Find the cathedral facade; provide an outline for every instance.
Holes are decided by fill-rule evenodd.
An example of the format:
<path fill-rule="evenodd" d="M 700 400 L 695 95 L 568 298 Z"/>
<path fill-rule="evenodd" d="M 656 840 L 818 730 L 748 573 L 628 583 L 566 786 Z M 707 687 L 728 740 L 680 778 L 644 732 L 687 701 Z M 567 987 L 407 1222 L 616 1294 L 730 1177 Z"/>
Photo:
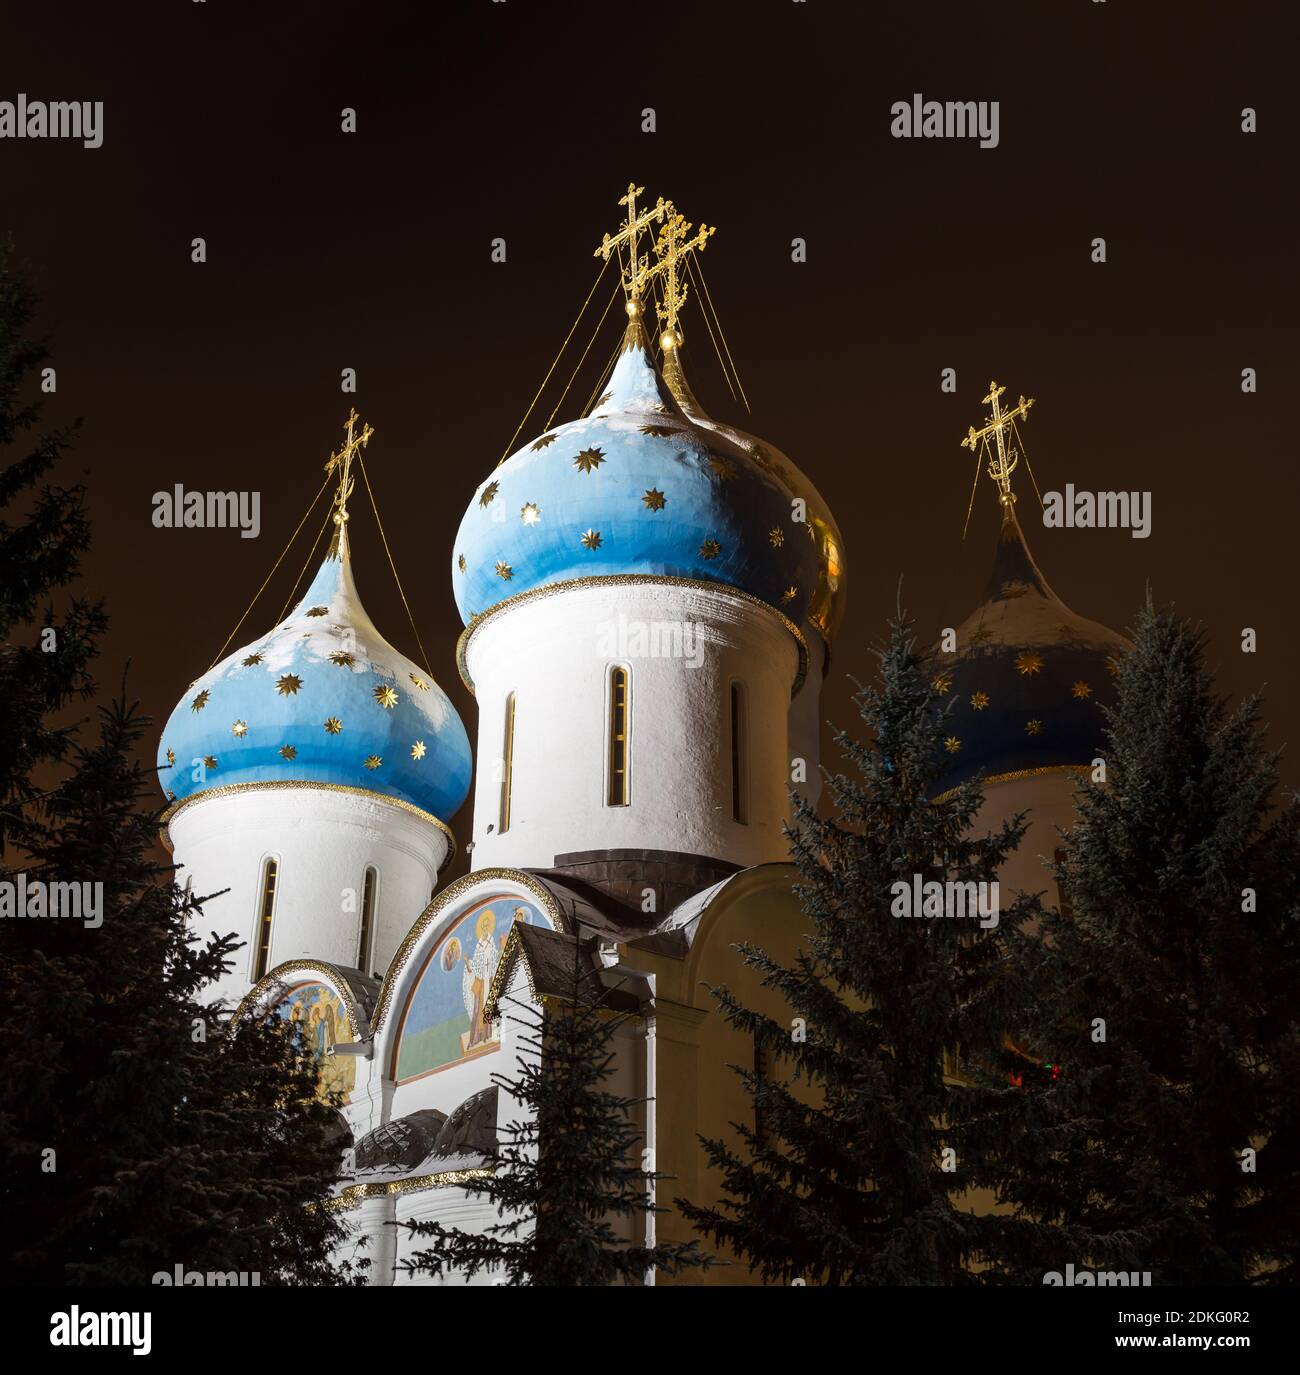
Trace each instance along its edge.
<path fill-rule="evenodd" d="M 341 1091 L 353 1146 L 337 1200 L 367 1243 L 372 1284 L 410 1283 L 400 1262 L 419 1246 L 398 1223 L 429 1218 L 473 1230 L 497 1219 L 466 1187 L 512 1110 L 492 1076 L 511 1073 L 518 1047 L 502 1001 L 563 998 L 572 936 L 603 981 L 633 991 L 637 1011 L 619 1030 L 614 1090 L 648 1100 L 640 1125 L 655 1169 L 673 1177 L 672 1192 L 708 1204 L 718 1196 L 697 1137 L 727 1137 L 753 1110 L 729 1064 L 754 1064 L 754 1049 L 715 1012 L 707 986 L 725 983 L 752 1008 L 783 1013 L 733 947 L 743 939 L 789 961 L 804 933 L 785 834 L 792 788 L 816 803 L 821 688 L 844 610 L 847 557 L 836 521 L 810 481 L 775 447 L 704 414 L 683 373 L 673 283 L 657 361 L 644 316 L 648 278 L 677 264 L 673 242 L 642 259 L 636 237 L 655 221 L 630 187 L 625 241 L 627 329 L 607 387 L 586 415 L 531 438 L 470 493 L 451 556 L 452 589 L 465 626 L 454 659 L 479 708 L 475 744 L 431 673 L 390 646 L 367 616 L 356 589 L 348 515 L 352 463 L 370 436 L 350 419 L 337 467 L 333 542 L 305 596 L 277 627 L 221 660 L 186 689 L 160 739 L 167 840 L 194 895 L 206 896 L 203 927 L 238 931 L 246 943 L 218 991 L 240 1010 L 270 1005 L 307 1028 L 327 1083 Z M 988 589 L 936 659 L 956 699 L 948 743 L 950 786 L 982 770 L 990 821 L 1030 807 L 1035 823 L 1007 885 L 1043 890 L 1053 827 L 1067 820 L 1075 773 L 1095 756 L 1117 635 L 1070 612 L 1050 589 L 1026 547 L 1008 481 L 999 481 L 1004 517 Z M 472 861 L 465 877 L 442 884 L 472 779 L 473 818 L 458 834 Z M 747 1282 L 740 1266 L 693 1275 L 691 1283 Z M 685 1239 L 685 1223 L 671 1210 L 656 1221 L 664 1239 Z"/>

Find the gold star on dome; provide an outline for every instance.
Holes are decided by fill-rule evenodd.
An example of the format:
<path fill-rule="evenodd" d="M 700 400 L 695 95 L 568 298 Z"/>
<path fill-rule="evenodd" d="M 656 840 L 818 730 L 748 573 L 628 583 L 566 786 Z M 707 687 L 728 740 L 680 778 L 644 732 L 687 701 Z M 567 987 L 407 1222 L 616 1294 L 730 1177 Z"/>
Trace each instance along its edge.
<path fill-rule="evenodd" d="M 355 662 L 355 657 L 350 653 L 342 651 L 337 651 L 330 654 L 328 657 L 330 663 L 342 667 L 351 667 Z"/>
<path fill-rule="evenodd" d="M 1072 686 L 1072 696 L 1077 699 L 1085 700 L 1091 697 L 1093 690 L 1089 684 L 1083 680 L 1078 680 Z"/>
<path fill-rule="evenodd" d="M 772 548 L 779 548 L 783 546 L 785 537 L 784 532 L 780 527 L 774 527 L 768 532 L 769 543 Z"/>
<path fill-rule="evenodd" d="M 660 425 L 650 424 L 640 426 L 640 433 L 653 437 L 669 438 L 673 436 L 675 432 L 672 428 Z"/>
<path fill-rule="evenodd" d="M 216 770 L 218 766 L 218 761 L 216 757 L 212 755 L 207 755 L 203 757 L 203 764 L 206 769 L 211 770 Z"/>
<path fill-rule="evenodd" d="M 782 603 L 788 603 L 794 600 L 797 595 L 797 586 L 791 585 L 782 593 Z"/>
<path fill-rule="evenodd" d="M 263 662 L 263 656 L 260 652 L 256 652 L 241 660 L 242 666 L 254 666 Z"/>
<path fill-rule="evenodd" d="M 957 753 L 961 748 L 961 743 L 958 737 L 950 736 L 944 740 L 944 747 L 947 752 L 951 754 Z"/>
<path fill-rule="evenodd" d="M 581 543 L 584 548 L 588 550 L 595 550 L 602 546 L 602 538 L 600 532 L 590 528 L 581 536 Z"/>
<path fill-rule="evenodd" d="M 421 740 L 417 740 L 411 745 L 410 755 L 413 760 L 419 760 L 425 757 L 427 751 L 425 742 Z"/>
<path fill-rule="evenodd" d="M 1039 672 L 1043 666 L 1043 660 L 1041 656 L 1033 652 L 1026 651 L 1016 655 L 1015 666 L 1021 676 L 1031 676 Z"/>
<path fill-rule="evenodd" d="M 708 459 L 708 465 L 721 482 L 731 480 L 735 475 L 734 464 L 726 457 L 711 454 Z"/>
<path fill-rule="evenodd" d="M 510 580 L 513 575 L 513 570 L 511 565 L 503 559 L 497 562 L 495 570 L 498 577 L 506 581 Z"/>
<path fill-rule="evenodd" d="M 426 692 L 430 690 L 430 684 L 424 679 L 416 674 L 412 673 L 408 675 L 413 685 L 417 687 L 420 691 Z"/>
<path fill-rule="evenodd" d="M 953 679 L 953 673 L 949 670 L 944 670 L 932 679 L 932 688 L 937 693 L 943 694 L 951 691 Z"/>
<path fill-rule="evenodd" d="M 706 560 L 710 560 L 714 559 L 719 555 L 721 546 L 716 539 L 710 538 L 703 541 L 699 550 L 699 557 Z"/>
<path fill-rule="evenodd" d="M 971 645 L 978 645 L 984 643 L 992 638 L 992 631 L 986 627 L 980 626 L 970 634 L 969 641 Z"/>
<path fill-rule="evenodd" d="M 329 610 L 328 606 L 317 606 L 309 609 L 305 614 L 309 617 L 318 617 L 327 615 Z"/>
<path fill-rule="evenodd" d="M 1120 672 L 1120 666 L 1117 660 L 1113 659 L 1107 659 L 1106 664 L 1107 670 L 1112 677 L 1118 677 Z"/>
<path fill-rule="evenodd" d="M 379 768 L 382 764 L 382 757 L 375 755 L 370 755 L 364 761 L 364 767 L 369 770 L 374 770 Z"/>
<path fill-rule="evenodd" d="M 1032 736 L 1036 736 L 1042 733 L 1044 729 L 1043 721 L 1036 719 L 1031 719 L 1026 724 L 1025 730 L 1028 735 Z"/>
<path fill-rule="evenodd" d="M 287 744 L 281 747 L 278 752 L 281 757 L 288 761 L 293 761 L 297 756 L 297 751 L 295 746 Z"/>
<path fill-rule="evenodd" d="M 467 566 L 467 562 L 464 554 L 459 554 L 457 562 L 459 571 L 464 572 Z"/>
<path fill-rule="evenodd" d="M 612 392 L 607 392 L 598 399 L 592 408 L 593 412 L 604 406 L 612 397 Z"/>
<path fill-rule="evenodd" d="M 665 494 L 656 488 L 652 488 L 645 491 L 642 498 L 643 504 L 652 511 L 659 511 L 664 509 L 666 502 Z"/>
<path fill-rule="evenodd" d="M 988 694 L 982 691 L 977 691 L 971 695 L 969 702 L 973 710 L 980 711 L 986 709 L 990 701 Z"/>
<path fill-rule="evenodd" d="M 194 712 L 202 711 L 210 698 L 210 690 L 204 689 L 199 692 L 194 698 L 191 703 L 191 710 Z"/>
<path fill-rule="evenodd" d="M 541 435 L 530 447 L 532 451 L 539 451 L 554 443 L 558 437 L 555 433 Z"/>
<path fill-rule="evenodd" d="M 379 684 L 373 690 L 373 695 L 378 704 L 385 709 L 391 709 L 397 705 L 399 699 L 398 694 L 392 686 L 387 684 Z"/>
<path fill-rule="evenodd" d="M 327 734 L 336 735 L 342 732 L 343 726 L 341 719 L 332 715 L 324 723 L 324 728 Z"/>
<path fill-rule="evenodd" d="M 595 470 L 606 461 L 602 450 L 597 447 L 582 450 L 572 461 L 574 467 L 583 473 L 589 473 Z"/>
<path fill-rule="evenodd" d="M 242 737 L 246 735 L 248 730 L 247 724 L 243 719 L 238 719 L 232 724 L 231 733 L 236 737 Z"/>
<path fill-rule="evenodd" d="M 175 756 L 174 751 L 169 748 L 166 752 L 166 761 L 169 766 L 174 765 L 175 761 Z"/>
<path fill-rule="evenodd" d="M 302 685 L 301 678 L 293 674 L 287 674 L 282 676 L 277 680 L 276 687 L 279 695 L 296 695 Z"/>
<path fill-rule="evenodd" d="M 494 480 L 488 483 L 481 492 L 479 499 L 480 506 L 485 507 L 489 505 L 496 495 L 499 490 L 499 482 Z"/>
<path fill-rule="evenodd" d="M 532 525 L 537 523 L 540 519 L 540 507 L 534 503 L 530 502 L 524 505 L 521 509 L 521 520 L 526 525 Z"/>

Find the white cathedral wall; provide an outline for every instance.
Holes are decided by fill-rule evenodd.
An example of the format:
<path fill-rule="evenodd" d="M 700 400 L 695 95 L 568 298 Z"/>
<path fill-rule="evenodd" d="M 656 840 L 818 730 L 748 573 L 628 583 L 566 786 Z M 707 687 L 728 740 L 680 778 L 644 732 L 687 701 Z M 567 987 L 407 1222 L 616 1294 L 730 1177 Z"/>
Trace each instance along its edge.
<path fill-rule="evenodd" d="M 268 970 L 287 961 L 309 958 L 356 968 L 366 866 L 373 866 L 379 873 L 369 972 L 384 970 L 409 927 L 429 901 L 449 845 L 446 835 L 421 815 L 393 805 L 378 795 L 305 787 L 254 789 L 202 798 L 179 810 L 167 825 L 182 884 L 190 878 L 195 897 L 230 890 L 207 901 L 196 925 L 198 933 L 236 931 L 247 944 L 234 955 L 234 968 L 217 984 L 217 992 L 237 1002 L 252 985 L 265 860 L 274 857 L 278 866 Z"/>
<path fill-rule="evenodd" d="M 473 867 L 549 867 L 558 853 L 607 848 L 662 849 L 722 858 L 745 867 L 786 856 L 781 829 L 788 810 L 790 692 L 798 669 L 798 648 L 788 629 L 767 609 L 725 590 L 665 583 L 602 581 L 523 601 L 484 620 L 467 644 L 467 660 L 479 707 Z M 630 670 L 628 749 L 630 803 L 623 806 L 608 803 L 610 674 L 618 664 Z M 731 789 L 730 694 L 736 680 L 745 692 L 745 822 L 734 820 Z M 503 756 L 508 697 L 515 693 L 509 827 L 501 833 Z M 651 636 L 691 653 L 648 654 Z"/>
<path fill-rule="evenodd" d="M 1009 906 L 1018 891 L 1042 893 L 1044 906 L 1054 906 L 1058 900 L 1057 886 L 1044 861 L 1050 861 L 1061 844 L 1057 829 L 1069 827 L 1075 820 L 1073 796 L 1078 784 L 1078 776 L 1072 773 L 1054 773 L 1033 777 L 1010 779 L 986 785 L 984 802 L 972 829 L 980 835 L 1021 811 L 1028 812 L 1028 830 L 1019 848 L 1003 866 L 999 874 L 1001 906 Z"/>
<path fill-rule="evenodd" d="M 825 642 L 817 630 L 806 624 L 803 628 L 809 646 L 809 661 L 805 683 L 789 706 L 789 754 L 793 776 L 795 761 L 802 761 L 802 781 L 792 776 L 790 785 L 812 806 L 816 806 L 822 791 L 823 780 L 820 770 L 820 733 L 822 725 L 821 696 L 827 652 Z"/>

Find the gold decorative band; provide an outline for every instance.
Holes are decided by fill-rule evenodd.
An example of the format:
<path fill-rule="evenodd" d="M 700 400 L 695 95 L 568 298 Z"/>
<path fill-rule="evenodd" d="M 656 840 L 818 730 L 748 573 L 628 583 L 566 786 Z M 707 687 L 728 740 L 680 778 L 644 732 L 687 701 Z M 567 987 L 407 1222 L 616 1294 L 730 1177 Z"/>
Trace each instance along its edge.
<path fill-rule="evenodd" d="M 1073 774 L 1084 777 L 1091 773 L 1091 767 L 1086 765 L 1051 765 L 1006 772 L 985 777 L 981 781 L 981 785 L 985 787 L 994 784 L 1041 776 Z M 953 787 L 931 800 L 938 803 L 952 796 L 957 790 Z"/>
<path fill-rule="evenodd" d="M 345 1211 L 357 1206 L 366 1198 L 396 1195 L 439 1188 L 457 1187 L 473 1179 L 490 1176 L 492 1172 L 489 1168 L 481 1167 L 388 1181 L 352 1185 L 341 1191 L 339 1195 L 321 1205 L 325 1211 Z"/>
<path fill-rule="evenodd" d="M 224 785 L 199 791 L 174 802 L 165 810 L 160 818 L 162 840 L 170 853 L 172 848 L 167 829 L 170 823 L 178 814 L 192 805 L 205 800 L 260 790 L 289 789 L 305 789 L 357 795 L 399 809 L 422 819 L 441 831 L 448 839 L 448 850 L 439 869 L 439 873 L 449 865 L 457 852 L 456 838 L 449 826 L 433 814 L 404 800 L 371 790 L 354 786 L 305 780 L 266 780 Z"/>
<path fill-rule="evenodd" d="M 275 987 L 286 982 L 282 976 L 298 973 L 315 973 L 327 979 L 340 995 L 347 1013 L 349 1028 L 355 1039 L 361 1035 L 358 1010 L 350 988 L 334 966 L 322 961 L 300 960 L 283 963 L 271 970 L 251 988 L 236 1008 L 229 1023 L 233 1027 L 264 995 Z"/>
<path fill-rule="evenodd" d="M 798 694 L 807 674 L 809 651 L 805 637 L 797 625 L 776 608 L 756 596 L 726 583 L 651 574 L 613 574 L 566 580 L 544 585 L 511 596 L 473 617 L 458 639 L 456 654 L 457 667 L 463 682 L 472 694 L 476 690 L 467 666 L 467 651 L 474 634 L 490 619 L 523 603 L 561 594 L 569 591 L 602 586 L 659 585 L 725 594 L 758 607 L 775 617 L 795 639 L 799 656 L 799 664 L 791 689 L 791 698 Z"/>

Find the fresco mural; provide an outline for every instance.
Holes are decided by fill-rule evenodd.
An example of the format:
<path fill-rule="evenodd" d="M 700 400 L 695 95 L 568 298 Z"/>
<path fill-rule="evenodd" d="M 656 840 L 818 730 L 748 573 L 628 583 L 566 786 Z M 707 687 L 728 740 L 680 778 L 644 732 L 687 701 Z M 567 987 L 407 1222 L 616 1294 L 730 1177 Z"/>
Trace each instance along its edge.
<path fill-rule="evenodd" d="M 312 1048 L 320 1065 L 320 1081 L 322 1096 L 335 1089 L 349 1096 L 356 1084 L 357 1061 L 355 1056 L 330 1056 L 329 1049 L 332 1044 L 353 1042 L 346 1008 L 339 994 L 332 988 L 320 982 L 310 982 L 294 986 L 277 1006 L 276 1010 L 281 1019 L 301 1025 L 307 1042 Z"/>
<path fill-rule="evenodd" d="M 394 1079 L 400 1083 L 497 1049 L 500 1032 L 483 1016 L 489 990 L 512 926 L 517 922 L 551 927 L 551 922 L 532 902 L 512 896 L 477 901 L 451 924 L 429 956 L 407 1003 L 399 1034 Z"/>

